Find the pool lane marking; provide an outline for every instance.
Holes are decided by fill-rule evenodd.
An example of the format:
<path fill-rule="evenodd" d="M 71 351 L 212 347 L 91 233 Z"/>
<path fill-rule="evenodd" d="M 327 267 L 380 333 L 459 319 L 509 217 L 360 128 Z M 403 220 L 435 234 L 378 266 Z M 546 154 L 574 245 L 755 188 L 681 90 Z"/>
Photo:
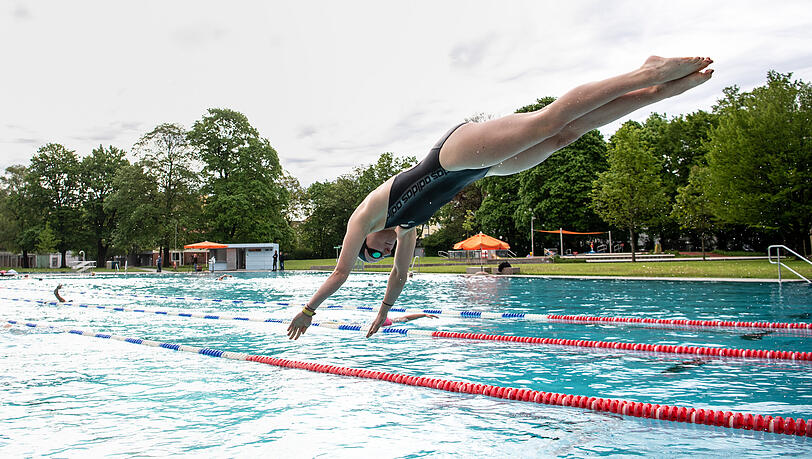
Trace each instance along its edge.
<path fill-rule="evenodd" d="M 812 331 L 812 323 L 760 322 L 678 319 L 643 318 L 627 317 L 570 315 L 552 314 L 541 314 L 514 312 L 496 313 L 466 310 L 460 311 L 444 311 L 440 309 L 401 308 L 393 307 L 389 312 L 412 313 L 425 313 L 439 315 L 454 315 L 465 318 L 504 319 L 506 318 L 531 320 L 550 323 L 591 324 L 595 323 L 608 324 L 626 324 L 639 325 L 648 328 L 705 329 L 731 328 L 736 329 L 764 329 L 773 330 Z M 124 297 L 205 302 L 220 304 L 228 303 L 237 304 L 267 304 L 285 306 L 292 306 L 290 302 L 270 302 L 243 300 L 211 299 L 150 295 L 119 295 Z M 372 312 L 380 311 L 378 307 L 356 306 L 327 305 L 323 307 L 328 310 L 356 310 Z M 104 296 L 88 291 L 76 292 L 82 295 L 86 293 L 94 296 Z M 0 287 L 9 289 L 26 291 L 27 289 L 11 287 Z M 51 291 L 47 290 L 32 289 L 28 291 Z"/>
<path fill-rule="evenodd" d="M 812 361 L 812 352 L 763 350 L 696 346 L 649 344 L 626 342 L 582 340 L 506 335 L 463 333 L 395 327 L 380 328 L 382 334 L 398 334 L 406 336 L 423 336 L 435 338 L 460 339 L 488 341 L 516 342 L 528 344 L 562 346 L 644 352 L 663 354 L 681 354 L 703 356 L 761 359 L 774 360 L 788 360 L 802 362 Z M 286 319 L 237 316 L 226 314 L 193 312 L 181 310 L 153 309 L 52 302 L 26 299 L 17 299 L 16 301 L 63 307 L 67 306 L 116 312 L 132 312 L 157 315 L 214 320 L 263 322 L 285 324 L 291 321 Z M 311 326 L 348 331 L 361 331 L 366 325 L 330 321 L 326 322 L 312 322 Z"/>
<path fill-rule="evenodd" d="M 291 305 L 287 302 L 274 302 L 243 300 L 219 299 L 211 299 L 195 297 L 176 296 L 166 295 L 142 295 L 130 293 L 122 295 L 120 292 L 108 292 L 93 290 L 82 291 L 64 290 L 63 293 L 70 294 L 88 295 L 92 297 L 108 297 L 112 295 L 120 297 L 167 300 L 178 300 L 199 302 L 221 304 L 248 304 L 285 305 Z M 42 289 L 14 287 L 0 286 L 0 289 L 35 292 L 54 292 L 49 289 Z"/>
<path fill-rule="evenodd" d="M 418 377 L 404 374 L 330 365 L 242 353 L 236 353 L 209 348 L 202 348 L 180 344 L 126 337 L 113 334 L 62 328 L 33 322 L 21 322 L 8 319 L 7 324 L 46 328 L 60 332 L 143 345 L 216 357 L 260 363 L 286 368 L 390 382 L 398 384 L 424 387 L 432 389 L 542 404 L 581 408 L 596 411 L 611 412 L 619 415 L 677 422 L 710 425 L 734 429 L 755 430 L 790 435 L 812 437 L 812 420 L 797 419 L 758 414 L 655 404 L 614 399 L 548 392 L 502 386 L 488 385 L 436 378 Z"/>

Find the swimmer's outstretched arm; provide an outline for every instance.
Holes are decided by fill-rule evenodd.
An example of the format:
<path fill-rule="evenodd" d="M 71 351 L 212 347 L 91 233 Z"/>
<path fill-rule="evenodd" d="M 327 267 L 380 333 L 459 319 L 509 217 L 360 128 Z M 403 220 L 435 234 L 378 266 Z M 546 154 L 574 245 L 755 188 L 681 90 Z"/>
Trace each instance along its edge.
<path fill-rule="evenodd" d="M 401 230 L 398 235 L 398 246 L 395 252 L 393 267 L 388 280 L 386 292 L 377 316 L 373 321 L 366 336 L 368 338 L 378 331 L 387 318 L 387 314 L 401 292 L 408 278 L 409 267 L 416 243 L 416 230 L 413 228 L 409 230 Z"/>
<path fill-rule="evenodd" d="M 354 265 L 358 253 L 369 230 L 366 218 L 363 218 L 363 213 L 359 207 L 348 222 L 347 228 L 338 262 L 334 270 L 307 303 L 305 307 L 311 311 L 315 311 L 321 303 L 338 290 L 347 279 Z M 288 337 L 295 340 L 305 332 L 312 322 L 312 317 L 300 311 L 292 320 L 287 330 Z"/>

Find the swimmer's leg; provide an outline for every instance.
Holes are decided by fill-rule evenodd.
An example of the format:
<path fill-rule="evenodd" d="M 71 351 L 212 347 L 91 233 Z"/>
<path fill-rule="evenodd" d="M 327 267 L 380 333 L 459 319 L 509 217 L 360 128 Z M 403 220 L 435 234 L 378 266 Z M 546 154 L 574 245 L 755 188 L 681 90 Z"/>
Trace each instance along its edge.
<path fill-rule="evenodd" d="M 492 167 L 487 175 L 511 175 L 533 167 L 547 159 L 553 153 L 575 141 L 587 132 L 614 121 L 638 109 L 667 98 L 675 96 L 703 83 L 711 77 L 713 70 L 707 70 L 703 72 L 696 72 L 677 80 L 631 92 L 575 120 L 567 125 L 556 135 Z"/>
<path fill-rule="evenodd" d="M 469 123 L 460 127 L 446 141 L 440 153 L 440 162 L 447 170 L 460 170 L 493 166 L 554 136 L 575 120 L 631 92 L 681 78 L 708 66 L 712 61 L 707 58 L 674 58 L 666 59 L 652 56 L 639 69 L 601 81 L 584 84 L 569 91 L 544 109 L 528 114 L 515 114 L 481 123 Z"/>

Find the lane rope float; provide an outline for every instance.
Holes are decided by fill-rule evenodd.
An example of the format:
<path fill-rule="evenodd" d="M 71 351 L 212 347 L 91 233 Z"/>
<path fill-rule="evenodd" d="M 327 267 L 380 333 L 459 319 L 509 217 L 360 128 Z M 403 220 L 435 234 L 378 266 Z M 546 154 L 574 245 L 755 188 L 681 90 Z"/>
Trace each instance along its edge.
<path fill-rule="evenodd" d="M 812 323 L 806 323 L 712 320 L 623 317 L 525 313 L 517 312 L 495 313 L 482 311 L 466 310 L 445 311 L 437 308 L 412 308 L 392 307 L 389 312 L 410 313 L 424 313 L 438 315 L 458 316 L 464 318 L 501 319 L 521 319 L 549 323 L 588 324 L 616 324 L 641 326 L 651 328 L 704 329 L 749 329 L 779 331 L 788 330 L 795 332 L 812 331 Z M 273 302 L 245 300 L 211 299 L 192 297 L 157 295 L 141 295 L 129 294 L 118 296 L 137 298 L 167 300 L 192 301 L 203 303 L 226 304 L 245 304 L 291 306 L 291 302 Z M 326 310 L 355 310 L 371 312 L 377 312 L 380 308 L 365 306 L 324 305 Z M 17 288 L 13 287 L 0 287 L 13 290 L 50 292 L 50 290 Z M 95 296 L 104 296 L 101 292 L 82 291 L 73 293 Z"/>
<path fill-rule="evenodd" d="M 779 434 L 812 437 L 812 420 L 748 413 L 656 404 L 615 399 L 539 391 L 529 389 L 490 385 L 436 378 L 420 377 L 410 375 L 277 358 L 268 356 L 229 352 L 210 348 L 202 348 L 180 344 L 126 337 L 113 334 L 62 328 L 38 323 L 7 320 L 10 325 L 21 325 L 32 328 L 41 327 L 77 335 L 108 339 L 153 347 L 223 358 L 261 363 L 279 367 L 305 370 L 314 372 L 369 379 L 453 392 L 535 403 L 587 409 L 594 411 L 610 412 L 618 415 L 685 423 L 709 425 L 728 428 L 769 432 Z"/>
<path fill-rule="evenodd" d="M 668 354 L 776 360 L 785 360 L 803 362 L 812 361 L 812 352 L 764 350 L 695 346 L 650 344 L 627 342 L 583 340 L 506 335 L 466 333 L 427 330 L 398 327 L 384 327 L 379 330 L 385 334 L 398 334 L 406 336 L 423 336 L 435 338 L 463 339 L 485 341 L 515 342 L 529 344 L 591 348 Z M 253 317 L 224 314 L 165 309 L 135 308 L 119 306 L 111 306 L 50 302 L 26 299 L 17 299 L 17 301 L 55 306 L 69 306 L 88 309 L 94 309 L 112 312 L 131 312 L 167 316 L 213 320 L 261 322 L 285 324 L 291 321 L 286 319 Z M 325 322 L 312 322 L 310 326 L 348 331 L 361 331 L 365 326 L 360 324 L 327 321 Z"/>

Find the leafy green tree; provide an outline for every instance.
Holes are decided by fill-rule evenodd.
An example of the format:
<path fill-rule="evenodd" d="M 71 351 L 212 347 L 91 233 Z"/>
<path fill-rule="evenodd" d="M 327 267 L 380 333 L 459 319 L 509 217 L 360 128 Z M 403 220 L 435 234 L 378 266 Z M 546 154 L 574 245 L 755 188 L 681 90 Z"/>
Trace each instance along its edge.
<path fill-rule="evenodd" d="M 28 254 L 36 249 L 36 237 L 41 218 L 41 214 L 39 210 L 32 207 L 32 201 L 29 195 L 30 189 L 27 185 L 28 181 L 27 177 L 28 171 L 26 167 L 21 165 L 7 167 L 4 174 L 0 179 L 0 246 L 9 251 L 21 251 L 23 255 L 22 267 L 29 268 Z"/>
<path fill-rule="evenodd" d="M 482 188 L 485 196 L 477 214 L 484 231 L 504 236 L 515 251 L 529 250 L 530 217 L 535 215 L 538 228 L 566 228 L 578 231 L 590 231 L 603 226 L 602 220 L 589 208 L 589 196 L 595 176 L 607 168 L 605 156 L 606 144 L 598 130 L 593 130 L 557 152 L 539 165 L 515 175 L 506 177 L 489 177 L 482 181 Z M 515 113 L 524 113 L 540 110 L 556 100 L 552 97 L 544 97 L 529 105 L 519 108 Z"/>
<path fill-rule="evenodd" d="M 519 186 L 518 192 L 519 200 L 514 217 L 517 224 L 528 230 L 531 214 L 536 217 L 536 229 L 553 229 L 564 228 L 576 231 L 600 231 L 606 226 L 590 205 L 591 199 L 592 183 L 597 175 L 607 169 L 606 144 L 598 130 L 592 130 L 568 146 L 556 152 L 540 165 L 518 174 Z"/>
<path fill-rule="evenodd" d="M 632 260 L 636 261 L 636 241 L 638 229 L 656 223 L 667 210 L 667 199 L 663 191 L 661 176 L 661 166 L 643 139 L 641 126 L 634 122 L 627 122 L 612 136 L 608 153 L 608 170 L 599 174 L 593 185 L 591 206 L 606 222 L 629 230 L 632 253 Z"/>
<path fill-rule="evenodd" d="M 178 238 L 178 244 L 184 244 L 189 230 L 193 228 L 200 211 L 200 201 L 198 191 L 198 176 L 193 167 L 193 153 L 183 128 L 178 125 L 165 123 L 158 126 L 140 138 L 133 148 L 139 158 L 142 169 L 157 185 L 157 199 L 154 204 L 160 209 L 159 223 L 156 229 L 157 243 L 161 252 L 164 266 L 170 266 L 170 246 Z"/>
<path fill-rule="evenodd" d="M 767 76 L 767 83 L 749 92 L 741 92 L 737 86 L 724 89 L 724 96 L 713 109 L 719 115 L 719 125 L 710 134 L 708 160 L 714 213 L 721 222 L 731 224 L 742 224 L 755 228 L 780 231 L 788 242 L 805 246 L 812 227 L 812 143 L 809 139 L 812 131 L 812 85 L 801 80 L 791 81 L 791 75 L 770 71 Z"/>
<path fill-rule="evenodd" d="M 679 223 L 681 228 L 698 231 L 700 237 L 703 260 L 706 260 L 706 235 L 713 227 L 713 213 L 711 207 L 711 199 L 709 186 L 710 180 L 708 169 L 694 166 L 691 171 L 687 185 L 679 188 L 676 196 L 671 216 Z"/>
<path fill-rule="evenodd" d="M 515 221 L 520 201 L 517 197 L 519 195 L 520 183 L 519 175 L 486 177 L 478 184 L 484 196 L 476 213 L 477 221 L 481 231 L 498 239 L 502 239 L 510 244 L 513 251 L 518 252 L 528 246 L 529 220 L 527 227 Z M 465 235 L 472 235 L 468 231 Z"/>
<path fill-rule="evenodd" d="M 104 200 L 103 207 L 108 214 L 118 214 L 112 234 L 112 243 L 117 249 L 129 254 L 133 254 L 145 249 L 152 249 L 160 244 L 160 240 L 164 235 L 162 230 L 165 226 L 164 201 L 156 178 L 147 171 L 146 165 L 142 162 L 130 165 L 125 165 L 119 168 L 113 180 L 113 192 Z"/>
<path fill-rule="evenodd" d="M 80 180 L 82 184 L 84 218 L 84 224 L 90 234 L 96 250 L 91 251 L 91 256 L 102 265 L 107 259 L 107 254 L 112 242 L 112 233 L 119 215 L 115 208 L 109 206 L 105 207 L 105 201 L 115 190 L 115 176 L 120 169 L 129 163 L 125 158 L 125 152 L 113 146 L 106 148 L 100 145 L 81 161 Z"/>
<path fill-rule="evenodd" d="M 57 247 L 59 243 L 59 240 L 51 228 L 49 223 L 45 223 L 47 224 L 40 230 L 38 235 L 36 249 L 38 253 L 43 254 L 52 253 Z"/>
<path fill-rule="evenodd" d="M 691 167 L 705 165 L 707 148 L 705 143 L 709 136 L 710 131 L 717 123 L 716 115 L 702 111 L 698 111 L 687 115 L 681 115 L 668 120 L 665 115 L 652 113 L 643 125 L 643 137 L 655 155 L 663 163 L 662 178 L 665 194 L 671 201 L 675 198 L 678 188 L 687 185 Z M 679 223 L 669 216 L 651 229 L 659 234 L 663 244 L 678 243 L 681 233 Z"/>
<path fill-rule="evenodd" d="M 258 132 L 243 114 L 229 109 L 209 109 L 202 119 L 195 122 L 187 136 L 196 153 L 196 158 L 203 162 L 203 192 L 205 199 L 203 217 L 207 232 L 213 240 L 228 242 L 278 241 L 287 247 L 292 243 L 293 235 L 285 215 L 290 197 L 284 185 L 283 171 L 276 152 L 271 146 L 268 140 L 260 137 Z"/>
<path fill-rule="evenodd" d="M 83 237 L 81 220 L 82 196 L 79 180 L 79 161 L 76 153 L 59 144 L 49 143 L 39 149 L 37 154 L 32 158 L 26 185 L 33 209 L 43 216 L 44 222 L 49 224 L 59 240 L 56 248 L 62 255 L 62 268 L 66 267 L 67 250 L 78 248 Z"/>
<path fill-rule="evenodd" d="M 694 166 L 702 166 L 706 164 L 707 142 L 711 131 L 718 123 L 718 116 L 701 110 L 687 115 L 681 115 L 668 120 L 665 115 L 652 113 L 643 125 L 643 137 L 663 166 L 663 180 L 664 190 L 669 197 L 675 196 L 679 187 L 685 186 L 688 182 L 691 171 Z"/>

